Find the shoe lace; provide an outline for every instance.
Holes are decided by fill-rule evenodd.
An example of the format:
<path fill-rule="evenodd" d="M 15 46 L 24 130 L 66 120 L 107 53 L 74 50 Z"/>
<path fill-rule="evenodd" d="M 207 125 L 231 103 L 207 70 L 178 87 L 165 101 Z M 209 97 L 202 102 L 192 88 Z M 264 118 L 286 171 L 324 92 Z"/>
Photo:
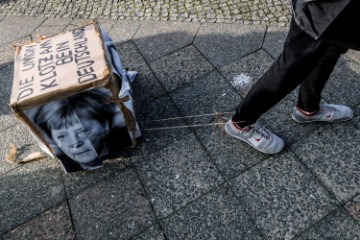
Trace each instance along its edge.
<path fill-rule="evenodd" d="M 264 127 L 259 123 L 257 122 L 255 125 L 255 132 L 261 136 L 262 138 L 269 139 L 270 137 L 270 132 Z"/>

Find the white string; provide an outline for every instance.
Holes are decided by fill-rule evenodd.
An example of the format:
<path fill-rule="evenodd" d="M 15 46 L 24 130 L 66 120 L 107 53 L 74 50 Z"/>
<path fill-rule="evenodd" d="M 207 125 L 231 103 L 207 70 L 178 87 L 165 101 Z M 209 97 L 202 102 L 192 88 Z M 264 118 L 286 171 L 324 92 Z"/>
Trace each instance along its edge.
<path fill-rule="evenodd" d="M 196 115 L 192 115 L 180 117 L 176 117 L 163 119 L 150 120 L 142 121 L 138 121 L 138 123 L 157 122 L 162 121 L 166 121 L 180 119 L 193 118 L 205 116 L 217 115 L 226 114 L 231 114 L 234 112 L 224 112 L 220 113 L 216 112 L 214 113 L 204 114 Z"/>
<path fill-rule="evenodd" d="M 179 119 L 183 119 L 200 117 L 207 116 L 215 116 L 216 118 L 215 122 L 218 119 L 219 115 L 226 114 L 231 114 L 234 112 L 224 112 L 220 113 L 216 112 L 214 113 L 205 114 L 193 115 L 185 116 L 181 117 L 177 117 L 162 119 L 151 120 L 143 121 L 139 121 L 139 123 L 145 123 L 154 122 L 167 121 Z M 175 129 L 185 128 L 196 127 L 214 126 L 218 126 L 226 124 L 221 122 L 217 122 L 215 123 L 203 124 L 183 125 L 175 126 L 165 127 L 145 128 L 140 130 L 145 131 L 154 131 L 158 130 Z"/>

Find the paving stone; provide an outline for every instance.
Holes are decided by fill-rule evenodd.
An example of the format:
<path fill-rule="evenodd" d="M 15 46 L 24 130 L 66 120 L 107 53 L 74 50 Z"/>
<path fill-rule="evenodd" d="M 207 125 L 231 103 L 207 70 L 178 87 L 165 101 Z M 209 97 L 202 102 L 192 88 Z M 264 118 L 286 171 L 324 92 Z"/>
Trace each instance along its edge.
<path fill-rule="evenodd" d="M 15 46 L 19 46 L 29 42 L 31 41 L 31 37 L 29 36 L 25 36 L 25 37 L 14 41 L 10 43 L 0 43 L 0 52 L 1 56 L 0 63 L 0 69 L 7 66 L 9 64 L 10 64 L 14 63 L 15 51 L 16 50 Z"/>
<path fill-rule="evenodd" d="M 316 224 L 295 240 L 324 239 L 360 239 L 360 225 L 355 222 L 346 212 L 344 209 L 340 208 L 336 211 L 335 211 L 327 216 L 318 223 Z"/>
<path fill-rule="evenodd" d="M 0 79 L 0 97 L 1 95 L 0 102 L 0 131 L 1 131 L 15 125 L 15 124 L 19 123 L 16 119 L 14 115 L 12 113 L 10 107 L 10 99 L 12 87 L 13 77 L 13 73 L 14 69 L 13 64 L 7 64 L 0 68 L 0 72 L 2 77 Z"/>
<path fill-rule="evenodd" d="M 124 20 L 119 20 L 117 21 L 112 21 L 113 23 L 112 27 L 108 33 L 115 45 L 116 44 L 117 44 L 125 42 L 131 40 L 140 27 L 142 22 L 138 21 Z"/>
<path fill-rule="evenodd" d="M 40 149 L 36 144 L 33 138 L 26 127 L 21 123 L 15 124 L 15 125 L 4 130 L 0 131 L 0 146 L 2 146 L 0 149 L 0 175 L 1 175 L 19 166 L 15 164 L 8 163 L 5 159 L 9 154 L 10 149 L 10 145 L 13 144 L 17 151 L 17 159 L 22 159 L 32 152 L 39 151 Z"/>
<path fill-rule="evenodd" d="M 11 111 L 10 110 L 9 103 L 10 105 L 10 98 L 12 89 L 13 79 L 14 65 L 12 64 L 7 64 L 0 69 L 1 74 L 0 83 L 1 88 L 0 89 L 0 95 L 2 96 L 0 100 L 0 113 L 7 112 Z"/>
<path fill-rule="evenodd" d="M 266 33 L 263 45 L 263 49 L 269 53 L 270 53 L 273 58 L 275 59 L 279 56 L 282 51 L 284 43 L 286 39 L 287 34 L 290 28 L 286 27 L 269 27 L 266 32 Z"/>
<path fill-rule="evenodd" d="M 169 92 L 190 82 L 214 70 L 213 66 L 199 53 L 195 47 L 191 45 L 158 60 L 151 63 L 150 62 L 150 66 L 159 80 L 168 92 Z"/>
<path fill-rule="evenodd" d="M 65 200 L 65 191 L 62 183 L 61 172 L 62 172 L 57 161 L 46 159 L 41 161 L 33 162 L 17 168 L 0 176 L 0 198 L 2 202 L 0 210 L 0 234 L 4 233 L 27 221 L 61 202 Z"/>
<path fill-rule="evenodd" d="M 301 160 L 322 182 L 335 196 L 340 201 L 344 203 L 360 193 L 360 175 L 358 174 L 360 170 L 360 165 L 358 159 L 360 158 L 359 141 L 360 131 L 347 122 L 333 127 L 330 125 L 319 130 L 308 136 L 291 146 L 291 149 Z"/>
<path fill-rule="evenodd" d="M 142 67 L 147 64 L 145 60 L 141 54 L 138 50 L 135 44 L 131 41 L 127 42 L 116 45 L 116 48 L 119 53 L 121 57 L 123 67 L 128 69 L 131 70 L 137 71 L 138 68 Z"/>
<path fill-rule="evenodd" d="M 231 190 L 225 186 L 202 197 L 196 200 L 193 204 L 189 205 L 170 216 L 163 221 L 164 228 L 169 239 L 210 239 L 241 239 L 245 240 L 256 239 L 263 239 L 260 233 L 250 218 L 243 209 L 240 202 L 236 198 Z"/>
<path fill-rule="evenodd" d="M 250 88 L 251 88 L 255 81 L 260 78 L 271 65 L 274 61 L 264 50 L 259 50 L 239 60 L 229 64 L 219 69 L 221 73 L 232 86 L 239 92 L 242 97 L 244 97 Z"/>
<path fill-rule="evenodd" d="M 217 72 L 213 72 L 171 93 L 171 96 L 183 115 L 188 116 L 199 116 L 195 118 L 187 118 L 186 121 L 191 125 L 220 124 L 216 126 L 195 127 L 196 134 L 209 153 L 210 157 L 214 160 L 219 169 L 226 177 L 231 178 L 267 157 L 265 154 L 261 154 L 246 144 L 242 143 L 238 140 L 227 135 L 223 129 L 223 125 L 229 117 L 233 114 L 233 110 L 240 101 L 240 97 L 235 92 L 229 85 Z M 207 116 L 215 111 L 220 113 L 219 115 Z"/>
<path fill-rule="evenodd" d="M 129 41 L 118 46 L 117 49 L 121 56 L 123 67 L 128 69 L 132 71 L 137 71 L 138 75 L 132 84 L 133 95 L 132 95 L 135 101 L 135 107 L 141 110 L 144 106 L 159 97 L 166 93 L 164 89 L 160 84 L 156 77 L 143 58 L 137 50 L 135 45 Z"/>
<path fill-rule="evenodd" d="M 43 213 L 11 231 L 3 235 L 4 239 L 24 240 L 31 239 L 42 239 L 65 240 L 70 240 L 75 239 L 75 235 L 73 230 L 69 211 L 66 202 L 65 202 Z"/>
<path fill-rule="evenodd" d="M 142 231 L 155 223 L 155 217 L 152 211 L 144 190 L 134 170 L 130 168 L 126 168 L 123 172 L 119 172 L 116 176 L 100 183 L 96 186 L 83 192 L 75 197 L 71 198 L 69 202 L 76 233 L 77 239 L 129 239 L 129 237 Z"/>
<path fill-rule="evenodd" d="M 151 62 L 157 59 L 184 47 L 191 44 L 200 25 L 195 23 L 175 22 L 167 22 L 145 21 L 137 32 L 133 39 L 142 54 L 147 61 Z"/>
<path fill-rule="evenodd" d="M 71 23 L 72 19 L 68 18 L 47 18 L 40 26 L 40 27 L 35 30 L 32 34 L 32 38 L 35 39 L 40 35 L 47 37 L 51 37 L 60 33 L 64 32 L 65 28 Z"/>
<path fill-rule="evenodd" d="M 193 134 L 188 134 L 185 139 L 177 141 L 155 153 L 146 155 L 143 159 L 136 162 L 136 166 L 158 217 L 165 217 L 186 205 L 223 182 L 223 180 L 216 167 L 211 161 L 202 147 Z"/>
<path fill-rule="evenodd" d="M 347 50 L 349 51 L 344 55 L 348 58 L 359 63 L 360 63 L 360 51 L 351 50 Z"/>
<path fill-rule="evenodd" d="M 190 124 L 207 124 L 209 123 L 208 119 L 210 118 L 211 123 L 215 124 L 214 120 L 216 115 L 213 113 L 219 113 L 219 117 L 224 115 L 225 119 L 226 119 L 232 115 L 233 111 L 241 100 L 240 96 L 234 90 L 231 86 L 218 72 L 214 71 L 198 79 L 195 79 L 188 84 L 170 93 L 170 96 L 176 105 L 184 116 L 197 116 L 199 117 L 186 118 L 186 121 Z M 214 114 L 213 116 L 207 116 L 209 114 Z M 204 114 L 205 116 L 199 116 Z"/>
<path fill-rule="evenodd" d="M 308 170 L 296 160 L 295 156 L 289 152 L 285 151 L 255 166 L 232 181 L 232 184 L 235 192 L 241 199 L 244 206 L 248 213 L 255 221 L 260 230 L 270 239 L 291 239 L 306 229 L 325 216 L 336 207 L 337 203 L 319 183 L 314 178 Z"/>
<path fill-rule="evenodd" d="M 147 229 L 143 232 L 137 236 L 131 239 L 138 240 L 166 240 L 166 239 L 162 231 L 158 225 L 154 226 L 153 226 Z"/>
<path fill-rule="evenodd" d="M 112 29 L 115 24 L 116 23 L 112 20 L 108 19 L 97 19 L 100 24 L 105 30 L 108 34 L 109 34 L 111 35 L 108 36 L 113 37 L 113 34 L 111 34 L 110 33 L 111 29 Z"/>
<path fill-rule="evenodd" d="M 322 95 L 326 102 L 332 103 L 343 104 L 350 106 L 357 106 L 360 102 L 360 97 L 354 89 L 360 89 L 360 80 L 359 76 L 360 72 L 360 63 L 353 61 L 345 61 L 342 57 L 334 69 L 334 70 L 328 82 L 323 91 Z"/>
<path fill-rule="evenodd" d="M 134 70 L 138 71 L 138 75 L 132 85 L 133 96 L 135 103 L 135 107 L 139 109 L 141 111 L 142 108 L 157 98 L 166 94 L 164 87 L 162 86 L 161 85 L 151 70 L 147 65 L 144 65 Z"/>
<path fill-rule="evenodd" d="M 91 23 L 93 21 L 92 19 L 82 18 L 74 18 L 76 19 L 72 19 L 72 20 L 68 26 L 63 30 L 66 31 L 70 31 L 74 29 L 78 28 L 82 26 L 84 26 Z"/>
<path fill-rule="evenodd" d="M 360 195 L 358 195 L 350 201 L 346 203 L 345 207 L 349 212 L 352 217 L 360 224 Z"/>
<path fill-rule="evenodd" d="M 69 174 L 64 174 L 63 178 L 64 180 L 64 184 L 66 191 L 68 197 L 71 197 L 87 189 L 96 185 L 102 181 L 106 179 L 110 178 L 118 173 L 131 164 L 130 156 L 126 156 L 126 153 L 124 153 L 124 156 L 120 156 L 116 158 L 108 160 L 104 160 L 103 163 L 104 167 L 95 170 L 89 171 L 82 171 L 76 172 Z"/>
<path fill-rule="evenodd" d="M 313 122 L 315 123 L 300 124 L 294 121 L 291 116 L 294 108 L 296 106 L 298 93 L 298 89 L 296 89 L 271 109 L 260 117 L 267 123 L 270 129 L 284 140 L 286 145 L 288 146 L 297 141 L 310 134 L 325 124 Z"/>
<path fill-rule="evenodd" d="M 231 179 L 236 176 L 254 166 L 268 157 L 269 155 L 263 154 L 256 150 L 254 148 L 243 142 L 226 134 L 222 127 L 214 128 L 216 127 L 205 127 L 196 129 L 196 134 L 207 151 L 210 157 L 215 163 L 221 172 L 227 179 Z"/>
<path fill-rule="evenodd" d="M 233 24 L 222 24 L 218 23 L 214 24 L 207 23 L 201 25 L 200 29 L 194 41 L 194 44 L 215 67 L 221 67 L 237 60 L 246 55 L 255 51 L 261 47 L 265 32 L 265 26 L 261 26 L 253 25 L 249 26 Z"/>
<path fill-rule="evenodd" d="M 191 132 L 190 129 L 175 106 L 167 96 L 163 96 L 147 105 L 136 109 L 137 113 L 137 118 L 140 128 L 142 132 L 142 139 L 138 146 L 142 150 L 143 154 L 147 154 L 161 149 L 166 146 L 174 142 L 182 140 L 187 138 L 188 134 Z"/>
<path fill-rule="evenodd" d="M 20 16 L 22 17 L 13 16 L 9 16 L 4 19 L 4 20 L 0 22 L 0 29 L 2 29 L 2 33 L 3 32 L 7 34 L 1 34 L 0 39 L 0 43 L 10 43 L 14 41 L 22 38 L 32 33 L 35 29 L 39 27 L 41 23 L 45 20 L 45 18 L 33 17 L 28 17 Z"/>
<path fill-rule="evenodd" d="M 231 0 L 214 1 L 209 4 L 208 1 L 199 1 L 195 4 L 191 4 L 187 1 L 177 1 L 165 0 L 161 2 L 147 1 L 128 0 L 114 1 L 110 3 L 106 1 L 97 1 L 89 2 L 86 0 L 79 0 L 75 2 L 60 0 L 56 0 L 49 2 L 41 2 L 34 0 L 19 0 L 15 1 L 6 1 L 0 2 L 0 14 L 5 15 L 15 15 L 53 17 L 101 18 L 102 19 L 146 19 L 167 21 L 169 20 L 198 22 L 202 21 L 223 22 L 242 22 L 254 24 L 258 24 L 277 25 L 281 26 L 289 24 L 291 14 L 289 2 L 283 0 L 279 1 L 275 0 L 262 1 L 254 0 L 237 2 L 235 3 Z"/>

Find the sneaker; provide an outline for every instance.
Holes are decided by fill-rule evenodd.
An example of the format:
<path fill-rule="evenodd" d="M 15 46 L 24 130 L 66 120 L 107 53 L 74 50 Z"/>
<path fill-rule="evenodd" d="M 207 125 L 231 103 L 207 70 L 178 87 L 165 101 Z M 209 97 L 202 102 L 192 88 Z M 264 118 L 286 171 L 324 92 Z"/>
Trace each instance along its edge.
<path fill-rule="evenodd" d="M 329 104 L 321 104 L 320 106 L 320 110 L 316 113 L 313 115 L 309 116 L 305 115 L 298 110 L 296 106 L 292 114 L 292 119 L 299 123 L 316 122 L 316 121 L 325 122 L 338 122 L 350 120 L 353 116 L 353 112 L 349 107 L 341 105 Z"/>
<path fill-rule="evenodd" d="M 281 151 L 284 147 L 284 141 L 276 135 L 272 133 L 266 129 L 257 122 L 254 124 L 241 128 L 240 128 L 233 123 L 231 119 L 225 124 L 225 130 L 228 134 L 245 142 L 259 151 L 263 153 L 270 154 L 275 154 Z"/>

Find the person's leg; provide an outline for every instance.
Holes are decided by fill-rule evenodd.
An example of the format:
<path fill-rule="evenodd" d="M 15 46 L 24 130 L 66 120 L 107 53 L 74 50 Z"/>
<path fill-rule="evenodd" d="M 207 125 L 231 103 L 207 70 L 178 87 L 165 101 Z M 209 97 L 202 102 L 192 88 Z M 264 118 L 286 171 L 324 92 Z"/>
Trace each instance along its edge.
<path fill-rule="evenodd" d="M 311 73 L 301 84 L 298 97 L 298 102 L 293 112 L 292 119 L 299 123 L 304 123 L 318 121 L 332 122 L 347 121 L 353 117 L 353 112 L 349 107 L 340 105 L 324 103 L 320 104 L 322 91 L 340 56 L 348 50 L 346 48 L 330 44 L 327 50 L 319 62 Z"/>
<path fill-rule="evenodd" d="M 283 51 L 279 57 L 263 76 L 257 80 L 244 99 L 239 105 L 236 110 L 236 114 L 232 117 L 232 121 L 237 124 L 238 127 L 244 127 L 256 122 L 259 117 L 286 96 L 309 76 L 328 50 L 331 45 L 330 44 L 315 40 L 300 29 L 293 20 L 292 20 L 289 32 L 285 42 Z"/>
<path fill-rule="evenodd" d="M 297 107 L 304 111 L 308 113 L 313 113 L 319 111 L 320 109 L 321 93 L 325 85 L 337 62 L 341 55 L 347 51 L 347 48 L 342 47 L 334 45 L 330 45 L 319 62 L 311 73 L 301 84 L 298 97 Z"/>

